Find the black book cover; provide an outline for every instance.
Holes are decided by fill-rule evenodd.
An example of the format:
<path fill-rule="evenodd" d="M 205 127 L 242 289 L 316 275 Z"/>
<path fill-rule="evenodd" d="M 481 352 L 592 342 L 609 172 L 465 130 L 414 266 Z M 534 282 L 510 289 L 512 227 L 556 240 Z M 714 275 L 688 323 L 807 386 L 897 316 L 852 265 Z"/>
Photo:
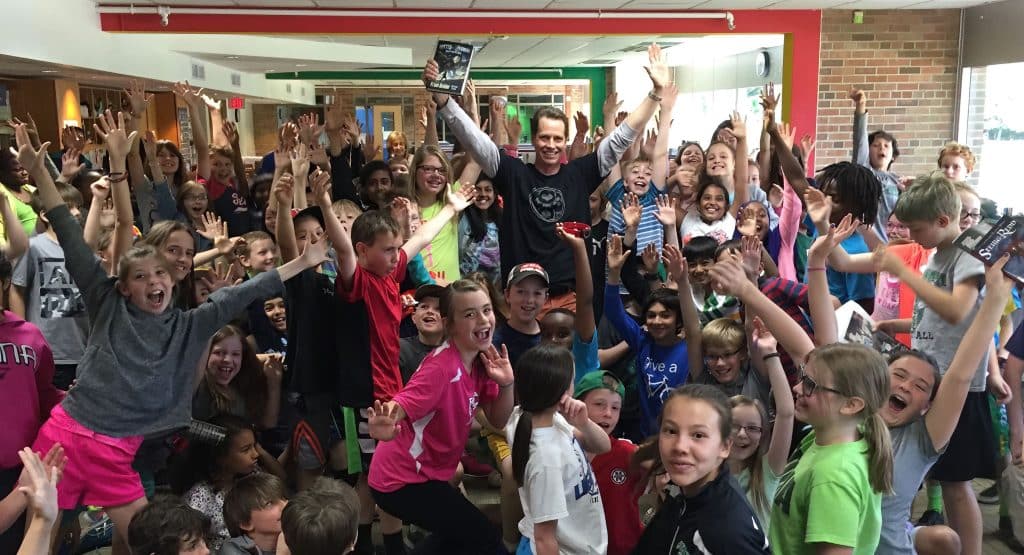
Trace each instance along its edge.
<path fill-rule="evenodd" d="M 983 227 L 977 226 L 965 231 L 953 242 L 959 247 L 980 260 L 987 266 L 1000 258 L 1006 253 L 1010 253 L 1010 258 L 1003 270 L 1005 274 L 1020 283 L 1024 283 L 1024 216 L 1007 215 L 1000 218 L 987 232 Z"/>
<path fill-rule="evenodd" d="M 474 53 L 474 45 L 468 44 L 439 40 L 436 47 L 434 58 L 438 65 L 439 79 L 427 83 L 426 90 L 434 92 L 456 95 L 462 95 L 466 81 L 469 75 L 471 61 Z"/>

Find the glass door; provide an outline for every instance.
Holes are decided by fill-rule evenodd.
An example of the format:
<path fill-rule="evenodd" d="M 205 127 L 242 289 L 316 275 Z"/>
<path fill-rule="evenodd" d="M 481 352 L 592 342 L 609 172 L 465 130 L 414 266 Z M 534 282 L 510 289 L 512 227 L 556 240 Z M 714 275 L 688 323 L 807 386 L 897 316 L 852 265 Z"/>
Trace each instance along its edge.
<path fill-rule="evenodd" d="M 372 109 L 374 116 L 373 126 L 372 127 L 376 142 L 381 145 L 383 154 L 386 160 L 391 156 L 388 150 L 387 139 L 393 131 L 401 131 L 403 128 L 402 105 L 373 105 Z M 408 146 L 410 142 L 407 138 L 406 142 Z"/>

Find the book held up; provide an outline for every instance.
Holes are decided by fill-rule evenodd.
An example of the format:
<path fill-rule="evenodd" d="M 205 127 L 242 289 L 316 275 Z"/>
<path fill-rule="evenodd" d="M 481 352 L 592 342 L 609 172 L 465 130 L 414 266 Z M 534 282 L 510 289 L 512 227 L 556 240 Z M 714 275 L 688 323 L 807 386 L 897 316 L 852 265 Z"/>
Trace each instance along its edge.
<path fill-rule="evenodd" d="M 1018 215 L 1004 215 L 994 224 L 981 223 L 964 231 L 953 243 L 981 261 L 988 267 L 1005 254 L 1009 253 L 1010 258 L 1003 269 L 1004 273 L 1019 283 L 1024 284 L 1024 216 Z"/>
<path fill-rule="evenodd" d="M 461 96 L 468 78 L 472 59 L 474 52 L 474 46 L 470 44 L 439 40 L 434 53 L 434 59 L 438 65 L 439 78 L 426 84 L 427 91 Z"/>

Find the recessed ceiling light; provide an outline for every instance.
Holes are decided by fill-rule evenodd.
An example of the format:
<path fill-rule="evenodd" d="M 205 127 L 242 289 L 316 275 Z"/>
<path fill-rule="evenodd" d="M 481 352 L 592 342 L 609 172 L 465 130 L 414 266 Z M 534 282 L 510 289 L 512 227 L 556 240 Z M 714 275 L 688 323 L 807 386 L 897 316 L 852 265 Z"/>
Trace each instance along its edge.
<path fill-rule="evenodd" d="M 307 67 L 308 65 L 309 64 L 302 63 L 298 63 L 294 65 L 296 66 L 294 67 Z"/>
<path fill-rule="evenodd" d="M 45 69 L 40 71 L 43 73 L 57 73 L 58 71 L 59 70 L 49 69 Z"/>

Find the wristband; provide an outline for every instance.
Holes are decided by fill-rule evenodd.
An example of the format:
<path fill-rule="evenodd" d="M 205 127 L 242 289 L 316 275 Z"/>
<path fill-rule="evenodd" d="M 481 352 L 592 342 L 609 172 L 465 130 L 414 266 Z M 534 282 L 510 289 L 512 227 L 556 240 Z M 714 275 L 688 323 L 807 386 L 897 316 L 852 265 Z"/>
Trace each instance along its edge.
<path fill-rule="evenodd" d="M 765 363 L 768 359 L 773 358 L 780 358 L 780 354 L 777 352 L 773 352 L 775 353 L 770 353 L 763 356 L 762 359 Z"/>
<path fill-rule="evenodd" d="M 662 97 L 657 95 L 654 90 L 653 90 L 649 92 L 647 96 L 651 99 L 657 102 L 661 102 L 663 100 Z"/>
<path fill-rule="evenodd" d="M 504 385 L 499 384 L 499 389 L 506 389 L 513 386 L 514 385 L 514 381 Z"/>
<path fill-rule="evenodd" d="M 127 172 L 114 172 L 107 175 L 109 183 L 119 183 L 127 180 L 128 176 Z"/>
<path fill-rule="evenodd" d="M 806 270 L 807 272 L 818 271 L 824 271 L 827 269 L 824 267 L 807 267 Z"/>

